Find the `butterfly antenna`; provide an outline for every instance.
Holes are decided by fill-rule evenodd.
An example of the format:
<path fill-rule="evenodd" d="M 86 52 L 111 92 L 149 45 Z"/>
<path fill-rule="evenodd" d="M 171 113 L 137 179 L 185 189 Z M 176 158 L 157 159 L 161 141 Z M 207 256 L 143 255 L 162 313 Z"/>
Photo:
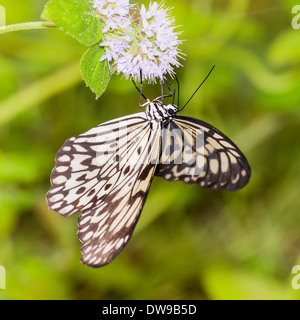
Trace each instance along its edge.
<path fill-rule="evenodd" d="M 182 111 L 185 107 L 192 99 L 197 92 L 204 83 L 208 78 L 215 67 L 215 64 L 211 69 L 208 74 L 198 87 L 195 91 L 190 98 L 180 110 L 177 111 Z"/>

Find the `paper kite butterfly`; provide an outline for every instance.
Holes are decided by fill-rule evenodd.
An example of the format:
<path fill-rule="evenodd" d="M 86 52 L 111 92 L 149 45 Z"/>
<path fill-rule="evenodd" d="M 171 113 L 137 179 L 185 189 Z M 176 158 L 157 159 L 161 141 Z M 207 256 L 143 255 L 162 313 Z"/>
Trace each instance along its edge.
<path fill-rule="evenodd" d="M 89 267 L 99 267 L 110 263 L 123 249 L 131 237 L 144 205 L 153 177 L 159 176 L 169 181 L 180 180 L 186 183 L 197 183 L 201 187 L 209 187 L 215 190 L 223 189 L 233 191 L 240 189 L 248 183 L 251 173 L 250 167 L 245 157 L 236 145 L 221 132 L 206 122 L 186 116 L 177 116 L 178 108 L 175 104 L 166 105 L 158 98 L 152 101 L 146 100 L 146 110 L 103 123 L 82 134 L 68 139 L 57 153 L 56 165 L 51 174 L 51 188 L 46 197 L 50 209 L 65 217 L 82 211 L 78 221 L 79 230 L 77 235 L 82 243 L 82 262 Z"/>

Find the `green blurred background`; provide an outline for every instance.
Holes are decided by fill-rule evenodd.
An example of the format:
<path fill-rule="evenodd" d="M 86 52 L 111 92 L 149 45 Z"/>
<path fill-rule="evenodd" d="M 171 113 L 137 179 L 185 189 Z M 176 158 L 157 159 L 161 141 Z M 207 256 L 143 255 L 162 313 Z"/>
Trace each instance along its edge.
<path fill-rule="evenodd" d="M 107 91 L 98 101 L 81 80 L 78 61 L 86 48 L 59 30 L 37 30 L 11 33 L 0 36 L 0 262 L 7 270 L 6 290 L 0 290 L 0 299 L 300 299 L 300 291 L 292 288 L 292 267 L 300 262 L 300 143 L 299 139 L 300 111 L 300 31 L 292 28 L 292 7 L 298 2 L 286 0 L 172 0 L 167 0 L 165 5 L 174 7 L 173 13 L 185 40 L 181 48 L 187 56 L 177 74 L 181 85 L 181 106 L 187 100 L 215 63 L 216 67 L 209 79 L 185 109 L 183 114 L 204 120 L 215 126 L 235 141 L 248 158 L 253 174 L 249 184 L 242 190 L 235 193 L 202 189 L 197 186 L 155 178 L 139 222 L 131 240 L 124 250 L 111 264 L 99 269 L 90 269 L 80 263 L 80 243 L 76 236 L 78 214 L 66 219 L 48 210 L 45 195 L 50 186 L 49 176 L 54 164 L 55 154 L 67 138 L 84 132 L 102 122 L 138 111 L 138 95 L 131 82 L 114 75 Z M 46 0 L 1 0 L 0 4 L 6 7 L 6 24 L 38 21 Z M 159 86 L 147 86 L 145 93 L 150 99 L 159 95 Z"/>

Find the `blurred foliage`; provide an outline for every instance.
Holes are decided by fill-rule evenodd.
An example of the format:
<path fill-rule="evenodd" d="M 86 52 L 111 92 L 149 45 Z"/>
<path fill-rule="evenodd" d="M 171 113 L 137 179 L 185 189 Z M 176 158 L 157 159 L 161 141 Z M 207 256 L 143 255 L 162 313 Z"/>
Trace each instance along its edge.
<path fill-rule="evenodd" d="M 79 60 L 86 48 L 59 30 L 37 30 L 0 35 L 0 265 L 5 266 L 7 275 L 6 290 L 0 290 L 0 299 L 300 299 L 300 290 L 294 290 L 291 285 L 293 265 L 300 264 L 300 145 L 299 136 L 300 114 L 300 30 L 293 30 L 291 8 L 297 2 L 288 0 L 167 0 L 166 5 L 174 7 L 173 12 L 185 40 L 181 48 L 186 55 L 184 67 L 177 71 L 181 86 L 180 99 L 181 106 L 188 99 L 212 66 L 216 65 L 214 72 L 183 113 L 209 122 L 233 139 L 245 153 L 252 167 L 253 175 L 248 186 L 236 193 L 208 190 L 178 182 L 171 183 L 155 177 L 139 222 L 132 239 L 123 252 L 109 265 L 99 269 L 90 269 L 80 263 L 80 243 L 76 236 L 78 214 L 66 219 L 48 210 L 45 195 L 50 186 L 49 176 L 54 164 L 55 154 L 67 138 L 82 133 L 102 122 L 138 111 L 138 95 L 132 83 L 114 75 L 105 94 L 97 101 L 94 94 L 82 83 L 79 72 Z M 35 0 L 0 0 L 7 10 L 6 24 L 39 20 L 45 1 Z M 146 86 L 145 92 L 149 99 L 159 95 L 159 86 Z"/>

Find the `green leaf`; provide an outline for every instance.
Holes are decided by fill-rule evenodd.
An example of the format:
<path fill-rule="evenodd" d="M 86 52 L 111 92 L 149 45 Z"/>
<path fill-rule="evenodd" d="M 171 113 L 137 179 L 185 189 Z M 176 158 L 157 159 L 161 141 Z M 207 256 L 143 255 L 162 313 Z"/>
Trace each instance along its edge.
<path fill-rule="evenodd" d="M 88 0 L 51 0 L 46 4 L 42 14 L 42 18 L 53 22 L 62 30 L 73 37 L 82 44 L 87 46 L 91 46 L 99 42 L 102 37 L 101 26 L 101 22 L 96 12 L 92 6 L 92 2 Z"/>
<path fill-rule="evenodd" d="M 98 97 L 102 95 L 106 89 L 108 85 L 111 76 L 110 72 L 109 63 L 105 60 L 101 62 L 100 60 L 106 50 L 98 44 L 96 44 L 85 52 L 81 60 L 81 71 L 82 77 L 86 84 Z"/>

